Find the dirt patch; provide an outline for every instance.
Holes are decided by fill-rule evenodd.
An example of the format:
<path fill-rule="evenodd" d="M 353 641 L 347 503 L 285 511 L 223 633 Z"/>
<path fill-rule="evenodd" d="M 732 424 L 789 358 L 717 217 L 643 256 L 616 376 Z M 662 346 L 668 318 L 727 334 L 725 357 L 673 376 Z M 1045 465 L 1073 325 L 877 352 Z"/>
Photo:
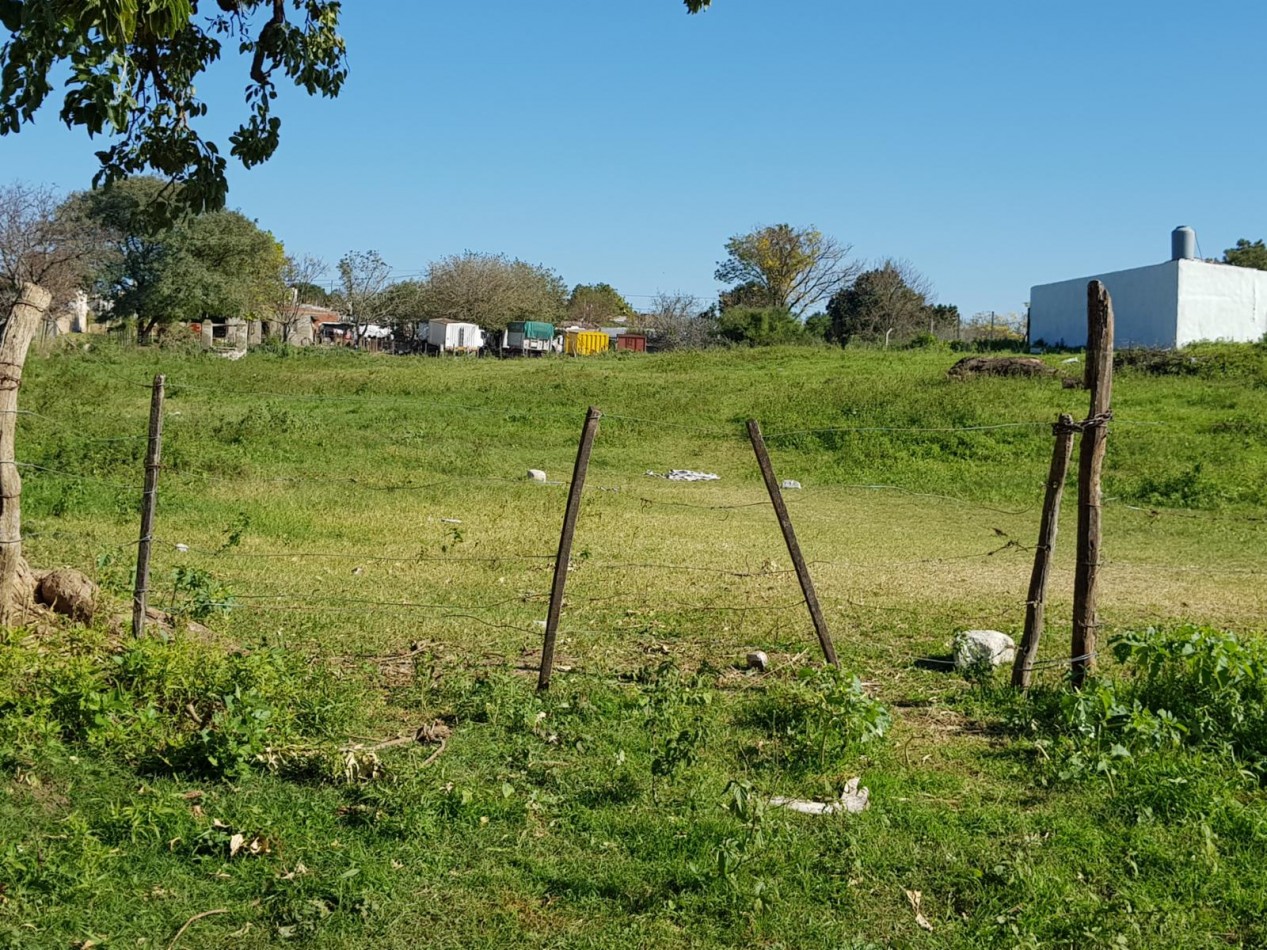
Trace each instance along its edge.
<path fill-rule="evenodd" d="M 1056 370 L 1046 365 L 1042 360 L 1032 357 L 993 357 L 974 356 L 961 359 L 946 372 L 951 379 L 967 379 L 984 376 L 1023 378 L 1032 378 L 1056 375 Z"/>

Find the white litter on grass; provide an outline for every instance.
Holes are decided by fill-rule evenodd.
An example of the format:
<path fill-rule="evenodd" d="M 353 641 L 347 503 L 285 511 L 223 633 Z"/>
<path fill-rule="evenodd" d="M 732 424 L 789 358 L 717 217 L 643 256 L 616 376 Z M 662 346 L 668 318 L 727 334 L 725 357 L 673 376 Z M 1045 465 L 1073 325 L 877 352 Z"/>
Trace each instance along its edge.
<path fill-rule="evenodd" d="M 835 814 L 843 812 L 853 814 L 862 813 L 869 805 L 869 791 L 866 787 L 859 788 L 860 778 L 855 777 L 847 783 L 839 799 L 827 802 L 780 797 L 772 797 L 769 802 L 772 806 L 785 808 L 802 814 L 813 815 L 822 815 Z"/>
<path fill-rule="evenodd" d="M 1075 364 L 1080 362 L 1079 357 L 1071 357 L 1060 361 L 1064 364 Z"/>
<path fill-rule="evenodd" d="M 440 522 L 447 524 L 462 524 L 462 521 L 460 519 L 450 518 L 442 518 Z"/>
<path fill-rule="evenodd" d="M 662 474 L 649 470 L 645 474 L 649 477 L 663 478 L 673 481 L 695 482 L 720 480 L 720 476 L 716 474 L 689 470 L 682 470 L 674 469 Z"/>
<path fill-rule="evenodd" d="M 799 481 L 791 479 L 786 479 L 782 481 L 781 487 L 784 489 L 793 490 L 800 490 L 803 486 Z"/>
<path fill-rule="evenodd" d="M 746 659 L 747 667 L 763 673 L 767 671 L 769 664 L 769 660 L 767 654 L 763 651 L 757 650 L 747 654 Z"/>
<path fill-rule="evenodd" d="M 183 553 L 187 553 L 189 550 L 189 545 L 182 543 L 175 544 L 175 548 L 178 552 Z"/>
<path fill-rule="evenodd" d="M 547 480 L 547 475 L 543 470 L 535 469 L 529 469 L 527 473 L 527 477 L 536 482 L 545 483 Z"/>

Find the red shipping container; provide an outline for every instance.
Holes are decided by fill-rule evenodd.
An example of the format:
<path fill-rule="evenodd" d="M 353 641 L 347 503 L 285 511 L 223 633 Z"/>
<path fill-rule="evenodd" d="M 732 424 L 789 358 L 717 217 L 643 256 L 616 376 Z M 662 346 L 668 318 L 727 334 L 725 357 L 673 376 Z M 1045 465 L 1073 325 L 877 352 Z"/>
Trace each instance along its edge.
<path fill-rule="evenodd" d="M 637 352 L 646 352 L 646 336 L 635 334 L 621 334 L 615 338 L 615 346 L 616 350 L 625 350 Z"/>

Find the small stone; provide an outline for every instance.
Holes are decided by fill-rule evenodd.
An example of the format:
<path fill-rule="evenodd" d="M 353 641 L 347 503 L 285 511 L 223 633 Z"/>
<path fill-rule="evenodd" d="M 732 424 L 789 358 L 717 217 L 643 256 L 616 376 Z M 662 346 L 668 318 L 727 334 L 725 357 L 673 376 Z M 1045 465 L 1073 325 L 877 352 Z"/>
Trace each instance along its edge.
<path fill-rule="evenodd" d="M 527 473 L 527 477 L 536 482 L 543 483 L 547 481 L 547 475 L 543 470 L 535 469 L 529 469 Z"/>
<path fill-rule="evenodd" d="M 753 651 L 748 653 L 746 659 L 747 665 L 749 669 L 753 669 L 763 673 L 767 671 L 769 664 L 768 656 L 762 651 Z"/>
<path fill-rule="evenodd" d="M 782 489 L 797 490 L 802 489 L 802 485 L 799 481 L 791 479 L 786 479 L 782 481 Z"/>
<path fill-rule="evenodd" d="M 997 666 L 1013 661 L 1015 654 L 1015 642 L 1011 637 L 998 631 L 986 630 L 968 630 L 956 635 L 953 646 L 955 668 L 961 671 L 982 665 Z"/>

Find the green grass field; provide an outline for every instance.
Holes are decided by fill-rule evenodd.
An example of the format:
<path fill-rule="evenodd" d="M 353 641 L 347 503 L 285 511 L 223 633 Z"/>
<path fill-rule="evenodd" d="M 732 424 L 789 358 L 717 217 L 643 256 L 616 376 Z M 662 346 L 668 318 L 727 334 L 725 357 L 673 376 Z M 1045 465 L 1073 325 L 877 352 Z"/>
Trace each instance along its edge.
<path fill-rule="evenodd" d="M 1086 394 L 1049 379 L 948 381 L 955 354 L 797 348 L 518 362 L 380 357 L 331 352 L 217 357 L 98 344 L 31 356 L 18 435 L 27 557 L 38 567 L 79 566 L 125 611 L 135 547 L 150 378 L 169 376 L 152 604 L 212 628 L 134 647 L 103 619 L 92 632 L 12 631 L 0 651 L 0 946 L 164 946 L 197 913 L 179 946 L 456 946 L 1267 947 L 1267 889 L 1260 870 L 1267 825 L 1258 747 L 1210 727 L 1142 732 L 1148 708 L 1058 709 L 1069 636 L 1075 506 L 1069 485 L 1036 690 L 1030 697 L 916 661 L 945 656 L 955 631 L 988 626 L 1018 636 L 1056 413 L 1086 414 Z M 1106 471 L 1103 637 L 1194 623 L 1229 630 L 1256 645 L 1267 609 L 1267 350 L 1232 346 L 1118 375 Z M 845 670 L 862 681 L 809 676 L 819 649 L 742 425 L 760 419 L 779 476 L 803 483 L 787 499 Z M 585 406 L 603 409 L 573 553 L 554 688 L 540 699 L 533 691 L 555 548 Z M 342 748 L 408 734 L 438 719 L 453 729 L 441 756 L 428 744 L 382 750 L 382 774 L 346 776 Z M 834 797 L 854 775 L 872 792 L 864 814 L 810 818 L 768 806 L 770 796 Z M 1242 679 L 1213 676 L 1231 722 L 1259 722 L 1257 665 Z M 676 467 L 718 473 L 718 482 L 673 483 L 644 474 Z M 764 677 L 739 668 L 752 648 L 771 655 Z M 1105 651 L 1107 684 L 1136 680 Z"/>

